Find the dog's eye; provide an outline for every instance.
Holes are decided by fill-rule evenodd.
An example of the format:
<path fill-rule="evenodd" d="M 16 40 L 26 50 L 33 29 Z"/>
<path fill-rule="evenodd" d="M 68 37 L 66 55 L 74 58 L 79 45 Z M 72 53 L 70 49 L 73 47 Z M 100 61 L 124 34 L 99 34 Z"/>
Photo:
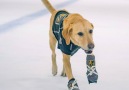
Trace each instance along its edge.
<path fill-rule="evenodd" d="M 89 30 L 89 33 L 92 34 L 93 32 L 93 30 Z"/>
<path fill-rule="evenodd" d="M 83 36 L 84 34 L 81 32 L 78 33 L 79 36 Z"/>

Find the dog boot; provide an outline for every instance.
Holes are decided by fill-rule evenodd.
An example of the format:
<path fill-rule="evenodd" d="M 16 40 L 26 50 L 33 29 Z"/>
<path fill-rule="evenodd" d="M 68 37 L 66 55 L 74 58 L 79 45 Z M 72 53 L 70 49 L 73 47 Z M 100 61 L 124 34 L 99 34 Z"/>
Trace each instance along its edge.
<path fill-rule="evenodd" d="M 69 79 L 68 85 L 67 85 L 69 90 L 80 90 L 77 83 L 75 79 L 74 78 L 70 80 Z"/>
<path fill-rule="evenodd" d="M 92 83 L 97 83 L 98 78 L 98 74 L 96 70 L 95 63 L 95 56 L 93 55 L 87 55 L 86 61 L 87 60 L 86 62 L 87 66 L 87 71 L 86 75 L 87 73 L 87 77 L 90 85 L 91 82 Z"/>

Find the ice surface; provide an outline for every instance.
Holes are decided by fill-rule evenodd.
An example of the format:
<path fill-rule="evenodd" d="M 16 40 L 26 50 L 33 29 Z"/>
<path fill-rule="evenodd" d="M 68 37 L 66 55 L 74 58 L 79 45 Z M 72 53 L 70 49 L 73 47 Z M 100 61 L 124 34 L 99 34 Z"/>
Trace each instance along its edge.
<path fill-rule="evenodd" d="M 40 11 L 45 9 L 40 0 L 34 1 L 36 0 L 0 0 L 0 28 L 4 25 L 6 26 L 9 22 L 14 24 L 14 27 L 6 30 L 0 29 L 0 86 L 0 90 L 55 90 L 67 90 L 67 78 L 60 77 L 61 72 L 62 68 L 62 55 L 60 51 L 56 49 L 57 55 L 58 72 L 57 76 L 53 77 L 51 73 L 51 52 L 49 48 L 49 40 L 48 36 L 49 24 L 50 13 L 44 14 L 40 14 L 31 20 L 23 23 L 18 26 L 11 21 L 17 20 L 21 21 L 23 17 L 30 15 L 35 14 Z M 95 48 L 94 53 L 96 57 L 96 64 L 97 70 L 99 74 L 99 79 L 97 84 L 93 84 L 89 85 L 87 80 L 86 73 L 85 54 L 81 49 L 71 58 L 71 62 L 73 70 L 73 73 L 78 83 L 81 90 L 128 90 L 129 88 L 129 29 L 129 0 L 95 0 L 97 1 L 89 0 L 77 0 L 72 3 L 70 1 L 69 4 L 62 7 L 57 5 L 67 2 L 69 0 L 54 0 L 50 0 L 57 9 L 64 9 L 64 8 L 70 12 L 75 13 L 79 13 L 94 24 L 94 34 Z"/>

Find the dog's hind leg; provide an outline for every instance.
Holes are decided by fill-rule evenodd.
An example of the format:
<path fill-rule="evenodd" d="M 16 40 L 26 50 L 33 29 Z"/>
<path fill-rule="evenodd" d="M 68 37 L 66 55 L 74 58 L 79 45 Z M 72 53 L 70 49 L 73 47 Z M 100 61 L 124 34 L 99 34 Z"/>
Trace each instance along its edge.
<path fill-rule="evenodd" d="M 57 70 L 56 57 L 55 49 L 57 40 L 56 39 L 50 29 L 49 36 L 49 40 L 50 48 L 52 52 L 52 57 L 51 55 L 52 59 L 52 73 L 54 77 L 57 73 Z"/>
<path fill-rule="evenodd" d="M 66 77 L 66 74 L 65 69 L 63 64 L 63 69 L 61 75 L 62 77 Z"/>

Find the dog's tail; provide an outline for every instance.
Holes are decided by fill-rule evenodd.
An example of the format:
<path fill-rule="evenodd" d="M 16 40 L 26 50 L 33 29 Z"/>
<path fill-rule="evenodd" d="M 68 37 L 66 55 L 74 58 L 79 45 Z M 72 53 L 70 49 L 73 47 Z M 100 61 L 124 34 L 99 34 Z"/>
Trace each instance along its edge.
<path fill-rule="evenodd" d="M 46 7 L 50 12 L 51 14 L 55 11 L 56 11 L 54 7 L 52 6 L 48 0 L 42 0 L 42 1 Z"/>

